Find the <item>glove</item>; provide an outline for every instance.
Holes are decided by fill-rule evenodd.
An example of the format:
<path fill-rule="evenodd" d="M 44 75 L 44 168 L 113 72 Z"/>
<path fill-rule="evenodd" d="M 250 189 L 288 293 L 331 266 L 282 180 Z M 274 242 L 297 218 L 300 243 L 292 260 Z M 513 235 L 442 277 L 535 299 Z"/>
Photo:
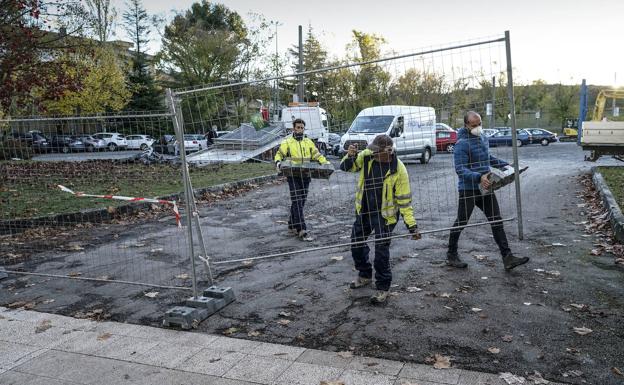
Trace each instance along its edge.
<path fill-rule="evenodd" d="M 414 240 L 418 240 L 421 239 L 421 234 L 419 233 L 417 225 L 415 225 L 413 226 L 408 228 L 409 232 L 413 235 L 412 236 L 411 238 Z"/>
<path fill-rule="evenodd" d="M 281 171 L 281 162 L 279 161 L 275 163 L 276 167 L 276 170 L 279 174 Z"/>

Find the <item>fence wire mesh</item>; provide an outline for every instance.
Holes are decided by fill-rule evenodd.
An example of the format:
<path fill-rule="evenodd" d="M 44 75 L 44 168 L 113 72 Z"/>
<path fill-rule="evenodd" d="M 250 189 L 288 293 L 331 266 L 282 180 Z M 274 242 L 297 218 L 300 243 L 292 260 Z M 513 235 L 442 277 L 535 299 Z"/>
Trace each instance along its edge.
<path fill-rule="evenodd" d="M 4 136 L 1 147 L 4 160 L 0 165 L 2 211 L 0 215 L 0 265 L 11 272 L 176 288 L 190 288 L 191 277 L 185 232 L 178 226 L 180 213 L 184 214 L 185 202 L 181 167 L 174 157 L 178 144 L 175 139 L 172 115 L 166 111 L 146 114 L 136 114 L 45 118 L 39 117 L 1 120 L 0 127 Z M 214 170 L 206 169 L 196 176 L 201 180 L 214 178 Z M 205 142 L 205 138 L 190 138 L 190 144 Z M 13 158 L 28 159 L 34 156 L 34 160 L 9 161 Z"/>
<path fill-rule="evenodd" d="M 448 231 L 458 214 L 459 194 L 453 147 L 458 135 L 468 135 L 454 130 L 464 126 L 464 114 L 471 109 L 481 114 L 484 127 L 488 127 L 488 119 L 505 122 L 496 135 L 483 141 L 489 143 L 491 156 L 512 162 L 514 148 L 529 144 L 530 140 L 522 131 L 513 136 L 506 52 L 506 38 L 499 37 L 390 57 L 346 64 L 263 80 L 180 89 L 175 92 L 187 132 L 197 134 L 213 129 L 221 134 L 212 149 L 190 155 L 187 162 L 200 166 L 250 160 L 271 164 L 281 159 L 281 166 L 293 166 L 294 175 L 282 179 L 282 184 L 263 186 L 240 197 L 200 205 L 203 227 L 208 235 L 207 248 L 215 264 L 238 262 L 249 259 L 291 255 L 337 247 L 347 247 L 355 241 L 363 242 L 372 230 L 380 240 L 408 236 L 409 213 L 401 211 L 397 226 L 379 225 L 379 218 L 390 193 L 383 185 L 383 177 L 371 178 L 370 185 L 364 186 L 363 199 L 358 191 L 359 167 L 346 166 L 342 159 L 352 143 L 362 152 L 379 133 L 393 137 L 395 152 L 405 165 L 408 176 L 413 212 L 420 230 L 441 238 L 448 238 Z M 476 202 L 490 215 L 490 220 L 512 220 L 517 212 L 513 183 L 496 192 L 497 201 Z M 477 147 L 471 146 L 464 150 L 463 168 L 483 165 L 474 152 Z M 305 135 L 315 143 L 293 140 L 293 130 L 298 118 L 305 122 Z M 488 219 L 476 209 L 470 223 L 474 225 L 488 225 Z M 336 171 L 328 178 L 318 164 L 329 162 Z M 315 178 L 297 171 L 302 159 L 304 168 L 314 168 Z M 304 90 L 298 90 L 299 77 L 303 77 Z M 371 172 L 386 174 L 388 167 Z M 289 167 L 282 167 L 282 174 L 289 174 Z M 406 202 L 395 202 L 395 209 Z M 357 208 L 356 201 L 367 203 Z M 396 210 L 388 217 L 398 215 L 400 210 Z M 297 98 L 300 103 L 288 103 Z"/>

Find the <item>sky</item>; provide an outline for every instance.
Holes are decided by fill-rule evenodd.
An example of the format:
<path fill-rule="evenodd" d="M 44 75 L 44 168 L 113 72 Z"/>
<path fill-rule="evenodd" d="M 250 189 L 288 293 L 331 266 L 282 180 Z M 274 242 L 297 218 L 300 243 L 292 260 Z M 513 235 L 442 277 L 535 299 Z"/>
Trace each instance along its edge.
<path fill-rule="evenodd" d="M 579 84 L 584 77 L 589 84 L 608 86 L 624 86 L 624 50 L 621 46 L 623 32 L 621 28 L 624 11 L 624 0 L 596 0 L 579 2 L 564 0 L 523 0 L 519 1 L 497 0 L 439 0 L 433 1 L 411 0 L 387 0 L 383 1 L 360 0 L 272 1 L 242 0 L 223 0 L 218 2 L 237 12 L 247 21 L 249 12 L 262 13 L 266 18 L 280 23 L 278 30 L 278 47 L 281 52 L 298 42 L 298 25 L 302 25 L 305 33 L 308 25 L 312 26 L 317 37 L 331 55 L 343 57 L 346 44 L 350 42 L 353 29 L 381 35 L 388 41 L 387 48 L 400 53 L 416 51 L 424 47 L 447 46 L 455 42 L 503 35 L 505 30 L 510 30 L 514 80 L 525 84 L 537 79 L 543 79 L 550 83 Z M 171 17 L 176 12 L 183 12 L 191 6 L 193 0 L 142 0 L 148 13 Z M 123 11 L 125 0 L 112 0 L 120 15 Z M 155 40 L 150 44 L 151 51 L 158 50 L 159 37 L 153 33 Z M 118 27 L 117 39 L 125 37 Z"/>

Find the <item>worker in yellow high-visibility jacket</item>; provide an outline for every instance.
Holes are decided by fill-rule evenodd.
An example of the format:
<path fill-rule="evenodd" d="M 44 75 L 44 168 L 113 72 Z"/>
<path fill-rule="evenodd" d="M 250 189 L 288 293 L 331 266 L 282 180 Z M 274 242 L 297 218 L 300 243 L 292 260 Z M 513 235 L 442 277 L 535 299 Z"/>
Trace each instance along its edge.
<path fill-rule="evenodd" d="M 383 303 L 387 299 L 392 279 L 390 264 L 390 236 L 401 215 L 413 239 L 421 239 L 413 213 L 409 176 L 405 166 L 394 153 L 392 137 L 379 134 L 367 148 L 358 154 L 355 146 L 351 145 L 341 162 L 340 170 L 360 173 L 355 203 L 356 219 L 352 227 L 351 242 L 351 251 L 358 277 L 350 286 L 353 290 L 370 285 L 372 281 L 372 272 L 374 267 L 377 292 L 370 298 L 372 303 Z M 373 266 L 369 261 L 369 248 L 365 241 L 374 230 L 375 234 L 375 254 Z"/>
<path fill-rule="evenodd" d="M 314 161 L 323 164 L 329 163 L 325 157 L 320 153 L 313 141 L 304 135 L 305 123 L 303 119 L 295 119 L 293 122 L 293 133 L 285 138 L 281 143 L 274 159 L 277 171 L 281 172 L 281 161 L 288 159 L 295 163 L 301 163 L 305 161 Z M 311 180 L 309 176 L 303 176 L 299 177 L 287 176 L 290 193 L 291 205 L 288 223 L 288 229 L 302 240 L 309 241 L 313 240 L 307 230 L 303 210 L 307 197 L 309 185 Z"/>

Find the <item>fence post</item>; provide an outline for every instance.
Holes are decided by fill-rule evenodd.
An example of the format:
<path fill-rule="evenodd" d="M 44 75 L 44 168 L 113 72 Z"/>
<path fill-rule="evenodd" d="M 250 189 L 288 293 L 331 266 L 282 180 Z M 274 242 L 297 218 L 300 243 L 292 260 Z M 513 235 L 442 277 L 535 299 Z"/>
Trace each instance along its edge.
<path fill-rule="evenodd" d="M 521 241 L 524 238 L 523 229 L 523 223 L 521 199 L 520 180 L 519 165 L 517 144 L 516 121 L 515 101 L 514 98 L 511 55 L 510 40 L 510 35 L 509 31 L 505 31 L 506 56 L 507 68 L 507 84 L 508 96 L 510 103 L 510 108 L 512 136 L 513 161 L 516 175 L 515 180 L 515 189 L 517 214 L 518 236 Z"/>
<path fill-rule="evenodd" d="M 182 112 L 170 88 L 166 90 L 168 106 L 172 115 L 180 155 L 182 172 L 182 180 L 184 188 L 187 231 L 187 240 L 191 265 L 192 281 L 193 297 L 196 298 L 198 297 L 194 248 L 192 225 L 193 207 L 194 198 L 192 188 L 189 189 L 190 176 L 189 178 L 184 143 L 184 133 Z"/>

